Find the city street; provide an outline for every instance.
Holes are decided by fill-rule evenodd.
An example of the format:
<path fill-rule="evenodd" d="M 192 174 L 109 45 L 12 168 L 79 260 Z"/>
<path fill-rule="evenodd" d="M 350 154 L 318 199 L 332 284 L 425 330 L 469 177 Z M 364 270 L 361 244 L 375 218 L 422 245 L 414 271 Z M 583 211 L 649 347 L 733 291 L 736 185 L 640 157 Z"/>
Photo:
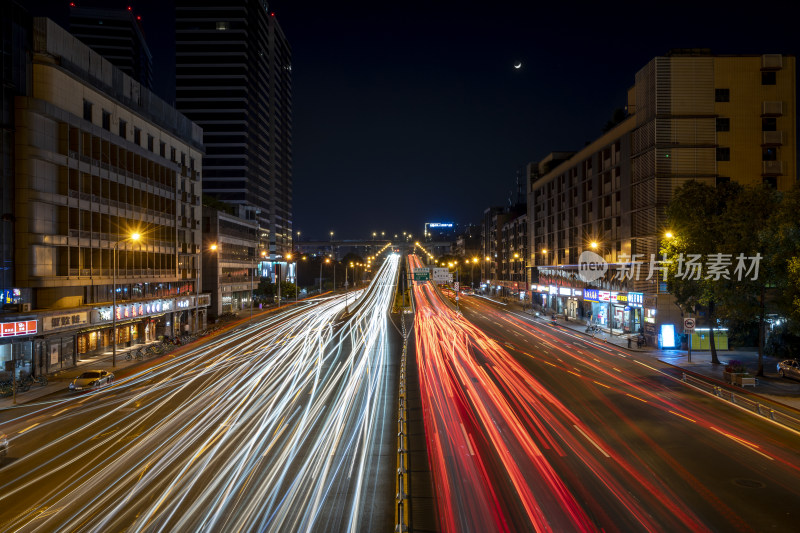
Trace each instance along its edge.
<path fill-rule="evenodd" d="M 321 298 L 241 327 L 89 394 L 30 405 L 2 426 L 10 438 L 10 451 L 0 484 L 0 529 L 5 531 L 232 530 L 387 530 L 392 528 L 395 448 L 396 362 L 389 357 L 399 338 L 387 316 L 393 298 L 399 259 L 390 255 L 366 290 L 329 298 Z"/>
<path fill-rule="evenodd" d="M 426 428 L 442 528 L 464 531 L 543 529 L 627 531 L 634 530 L 795 530 L 796 520 L 791 510 L 800 502 L 798 434 L 698 392 L 659 371 L 664 365 L 553 327 L 511 315 L 483 299 L 462 296 L 457 314 L 453 301 L 445 302 L 427 282 L 415 286 L 417 313 L 417 356 L 420 363 L 424 405 L 427 396 Z"/>

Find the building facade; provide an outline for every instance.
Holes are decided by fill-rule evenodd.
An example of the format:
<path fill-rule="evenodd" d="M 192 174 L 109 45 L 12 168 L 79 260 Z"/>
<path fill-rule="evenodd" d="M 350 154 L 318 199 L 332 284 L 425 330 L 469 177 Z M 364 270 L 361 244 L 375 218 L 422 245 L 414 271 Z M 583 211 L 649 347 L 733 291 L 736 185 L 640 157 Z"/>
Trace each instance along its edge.
<path fill-rule="evenodd" d="M 203 290 L 211 294 L 210 318 L 215 319 L 225 313 L 233 313 L 250 309 L 253 291 L 259 283 L 261 270 L 259 266 L 267 252 L 260 247 L 257 223 L 234 214 L 235 208 L 228 212 L 205 205 L 203 211 L 203 232 L 204 238 L 203 267 Z"/>
<path fill-rule="evenodd" d="M 666 232 L 666 209 L 675 191 L 690 179 L 712 184 L 733 180 L 744 185 L 761 185 L 788 191 L 796 182 L 796 78 L 795 57 L 778 55 L 746 56 L 714 56 L 705 50 L 679 50 L 651 61 L 636 74 L 635 85 L 628 92 L 628 117 L 611 130 L 559 164 L 530 173 L 528 199 L 532 302 L 555 312 L 590 321 L 619 333 L 643 332 L 652 344 L 661 340 L 661 326 L 680 331 L 680 311 L 664 282 L 650 276 L 622 277 L 622 268 L 637 256 L 646 274 Z M 587 281 L 578 268 L 588 252 L 609 267 L 602 276 Z"/>
<path fill-rule="evenodd" d="M 227 203 L 245 206 L 248 219 L 259 223 L 260 237 L 273 260 L 292 250 L 292 116 L 291 49 L 273 13 L 269 12 L 266 0 L 230 0 L 223 2 L 176 0 L 176 107 L 203 128 L 205 148 L 203 185 L 204 193 Z"/>
<path fill-rule="evenodd" d="M 3 330 L 16 331 L 0 339 L 0 360 L 14 360 L 17 372 L 44 373 L 73 365 L 83 356 L 108 352 L 115 346 L 127 346 L 203 327 L 208 297 L 199 294 L 202 130 L 49 19 L 33 18 L 29 51 L 31 82 L 26 92 L 15 97 L 14 135 L 14 289 L 23 295 L 16 312 L 2 315 Z"/>
<path fill-rule="evenodd" d="M 141 17 L 136 16 L 131 7 L 124 9 L 116 9 L 81 7 L 71 2 L 69 15 L 70 33 L 147 89 L 152 89 L 153 81 L 152 55 L 146 42 L 141 25 Z"/>

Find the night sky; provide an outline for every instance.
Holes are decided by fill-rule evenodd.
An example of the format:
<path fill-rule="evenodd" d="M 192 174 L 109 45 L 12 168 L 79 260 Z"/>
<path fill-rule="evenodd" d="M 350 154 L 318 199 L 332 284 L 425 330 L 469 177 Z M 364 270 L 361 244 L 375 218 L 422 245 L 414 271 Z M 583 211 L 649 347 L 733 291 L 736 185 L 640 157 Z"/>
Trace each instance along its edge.
<path fill-rule="evenodd" d="M 507 204 L 515 185 L 517 170 L 553 151 L 578 149 L 598 136 L 615 108 L 622 107 L 636 72 L 652 58 L 673 48 L 708 47 L 715 53 L 797 53 L 797 28 L 791 3 L 774 2 L 738 12 L 733 3 L 672 2 L 666 3 L 485 2 L 331 2 L 276 0 L 270 3 L 293 49 L 294 159 L 294 229 L 302 231 L 302 238 L 326 238 L 331 230 L 341 237 L 368 237 L 375 231 L 421 233 L 425 221 L 478 222 L 486 206 Z M 169 101 L 174 100 L 174 14 L 171 0 L 131 2 L 141 15 L 156 67 L 156 92 Z M 53 18 L 65 20 L 68 2 L 47 2 L 29 6 L 32 11 L 48 10 Z"/>

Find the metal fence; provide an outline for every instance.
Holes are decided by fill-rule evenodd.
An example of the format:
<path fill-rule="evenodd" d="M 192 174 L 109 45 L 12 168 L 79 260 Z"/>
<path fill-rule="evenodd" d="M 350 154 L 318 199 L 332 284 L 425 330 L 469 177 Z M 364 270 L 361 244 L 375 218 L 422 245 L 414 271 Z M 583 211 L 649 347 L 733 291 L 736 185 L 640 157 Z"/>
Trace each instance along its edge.
<path fill-rule="evenodd" d="M 683 372 L 682 375 L 682 381 L 694 387 L 745 409 L 763 417 L 767 418 L 796 431 L 800 431 L 800 419 L 794 413 L 786 412 L 778 406 L 770 405 L 753 399 L 728 388 L 717 385 Z"/>

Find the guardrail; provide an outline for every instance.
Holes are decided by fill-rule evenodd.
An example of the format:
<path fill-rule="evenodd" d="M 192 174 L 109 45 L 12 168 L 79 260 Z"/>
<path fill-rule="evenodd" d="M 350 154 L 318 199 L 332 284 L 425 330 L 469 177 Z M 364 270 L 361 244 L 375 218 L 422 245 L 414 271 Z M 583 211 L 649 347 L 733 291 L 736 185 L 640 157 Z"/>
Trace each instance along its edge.
<path fill-rule="evenodd" d="M 405 319 L 405 307 L 401 315 L 401 323 L 403 339 L 403 345 L 399 373 L 400 373 L 398 403 L 398 432 L 397 455 L 396 505 L 395 532 L 399 533 L 408 532 L 410 511 L 409 504 L 408 445 L 407 408 L 407 383 L 406 379 L 407 359 L 407 342 L 408 338 Z"/>
<path fill-rule="evenodd" d="M 683 372 L 682 377 L 683 382 L 698 389 L 750 411 L 765 418 L 769 419 L 796 431 L 800 431 L 800 418 L 792 414 L 786 413 L 776 406 L 770 406 L 758 401 L 753 400 L 744 395 L 740 394 L 735 391 L 698 378 Z"/>

